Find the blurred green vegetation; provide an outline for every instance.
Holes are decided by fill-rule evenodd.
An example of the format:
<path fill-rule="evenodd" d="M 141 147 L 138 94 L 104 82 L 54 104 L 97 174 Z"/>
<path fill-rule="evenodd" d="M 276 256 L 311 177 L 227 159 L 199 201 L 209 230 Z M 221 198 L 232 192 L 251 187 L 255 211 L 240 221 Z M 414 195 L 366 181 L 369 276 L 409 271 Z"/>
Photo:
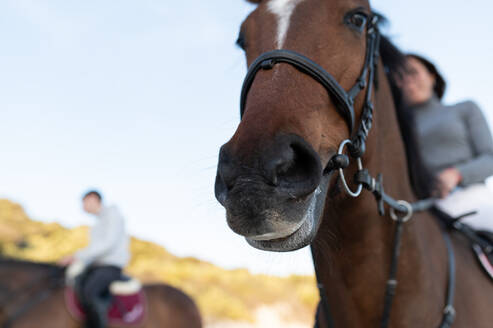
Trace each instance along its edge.
<path fill-rule="evenodd" d="M 280 303 L 287 304 L 298 318 L 312 318 L 318 298 L 318 294 L 314 277 L 294 275 L 286 278 L 264 275 L 252 275 L 247 269 L 226 270 L 194 258 L 179 258 L 169 253 L 161 246 L 135 238 L 131 238 L 131 260 L 125 271 L 145 282 L 163 282 L 180 288 L 193 297 L 198 304 L 206 320 L 210 322 L 227 319 L 253 321 L 255 309 L 259 306 Z M 0 250 L 6 256 L 41 262 L 55 262 L 64 256 L 68 255 L 85 246 L 88 241 L 88 227 L 68 229 L 56 223 L 44 223 L 31 220 L 25 213 L 20 205 L 0 199 Z"/>

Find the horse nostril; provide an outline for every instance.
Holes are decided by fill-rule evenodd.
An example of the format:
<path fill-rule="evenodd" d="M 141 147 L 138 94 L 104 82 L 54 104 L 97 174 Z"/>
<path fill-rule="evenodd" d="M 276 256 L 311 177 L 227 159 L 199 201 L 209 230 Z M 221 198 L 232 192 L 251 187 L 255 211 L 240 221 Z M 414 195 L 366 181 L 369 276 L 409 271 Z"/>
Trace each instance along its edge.
<path fill-rule="evenodd" d="M 227 189 L 226 185 L 222 179 L 219 172 L 218 172 L 216 176 L 215 185 L 215 191 L 214 189 L 216 200 L 217 198 L 218 202 L 224 206 L 226 201 L 228 189 Z"/>
<path fill-rule="evenodd" d="M 274 186 L 279 186 L 279 177 L 288 171 L 292 165 L 294 160 L 294 154 L 292 150 L 288 147 L 277 153 L 273 159 L 266 161 L 265 166 L 265 171 L 267 180 Z"/>
<path fill-rule="evenodd" d="M 300 137 L 293 135 L 289 135 L 278 139 L 273 148 L 275 150 L 269 155 L 270 159 L 265 162 L 266 178 L 275 186 L 285 191 L 294 198 L 305 196 L 313 192 L 319 184 L 321 178 L 322 172 L 321 164 L 318 155 L 309 144 Z"/>
<path fill-rule="evenodd" d="M 228 149 L 227 143 L 220 151 L 215 186 L 215 196 L 221 204 L 225 204 L 231 191 L 238 185 L 242 188 L 249 186 L 253 188 L 264 188 L 269 186 L 275 189 L 281 198 L 296 199 L 301 198 L 310 194 L 319 186 L 322 175 L 322 169 L 319 156 L 309 144 L 302 138 L 296 135 L 281 135 L 276 138 L 270 146 L 256 149 L 252 156 L 250 165 L 241 161 L 241 157 L 231 153 Z M 241 180 L 242 184 L 237 183 Z"/>
<path fill-rule="evenodd" d="M 222 146 L 220 151 L 218 163 L 218 166 L 215 183 L 215 195 L 218 200 L 221 204 L 224 204 L 228 193 L 232 188 L 235 182 L 236 178 L 231 160 L 227 150 Z"/>

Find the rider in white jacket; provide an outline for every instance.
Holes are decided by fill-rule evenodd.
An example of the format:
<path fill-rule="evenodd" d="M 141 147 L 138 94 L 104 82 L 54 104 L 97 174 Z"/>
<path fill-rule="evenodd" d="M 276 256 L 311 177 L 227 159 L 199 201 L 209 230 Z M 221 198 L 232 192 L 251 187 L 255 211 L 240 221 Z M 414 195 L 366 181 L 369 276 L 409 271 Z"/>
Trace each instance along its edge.
<path fill-rule="evenodd" d="M 101 209 L 96 213 L 97 221 L 90 231 L 90 242 L 88 246 L 75 254 L 75 259 L 82 262 L 87 265 L 114 266 L 122 268 L 126 265 L 129 259 L 129 253 L 128 249 L 129 245 L 128 237 L 125 232 L 125 225 L 123 217 L 116 206 L 101 206 Z"/>
<path fill-rule="evenodd" d="M 83 206 L 85 211 L 96 216 L 97 220 L 95 225 L 91 228 L 89 245 L 72 256 L 63 260 L 62 262 L 71 263 L 67 270 L 67 282 L 75 286 L 84 308 L 87 314 L 86 327 L 96 328 L 105 327 L 107 304 L 103 299 L 110 295 L 108 290 L 110 283 L 120 278 L 122 269 L 127 263 L 129 259 L 129 239 L 125 230 L 124 218 L 115 206 L 108 207 L 103 205 L 101 194 L 96 191 L 90 191 L 83 196 Z"/>

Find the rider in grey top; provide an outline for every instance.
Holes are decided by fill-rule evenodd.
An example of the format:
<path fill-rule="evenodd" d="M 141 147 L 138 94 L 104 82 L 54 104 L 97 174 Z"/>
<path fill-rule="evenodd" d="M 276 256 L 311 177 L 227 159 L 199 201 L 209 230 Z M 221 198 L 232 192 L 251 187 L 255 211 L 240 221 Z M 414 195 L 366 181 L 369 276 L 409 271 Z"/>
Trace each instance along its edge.
<path fill-rule="evenodd" d="M 96 217 L 96 223 L 91 229 L 89 245 L 74 255 L 66 258 L 60 262 L 71 263 L 66 272 L 68 283 L 75 287 L 80 302 L 86 314 L 84 327 L 91 328 L 102 328 L 106 327 L 109 287 L 112 282 L 121 278 L 122 269 L 127 263 L 129 259 L 129 238 L 125 230 L 124 218 L 115 206 L 107 206 L 103 204 L 101 193 L 93 190 L 86 193 L 83 198 L 83 207 L 86 212 Z"/>
<path fill-rule="evenodd" d="M 81 261 L 86 265 L 97 265 L 101 266 L 106 265 L 122 268 L 126 265 L 129 259 L 129 238 L 126 233 L 124 219 L 116 206 L 105 206 L 103 205 L 97 214 L 96 224 L 90 229 L 90 242 L 88 246 L 75 254 L 75 259 Z"/>
<path fill-rule="evenodd" d="M 414 106 L 417 132 L 421 151 L 427 156 L 422 156 L 426 166 L 436 174 L 450 167 L 455 167 L 460 172 L 461 178 L 459 185 L 465 187 L 472 184 L 484 182 L 487 177 L 493 175 L 493 140 L 487 123 L 481 111 L 475 103 L 468 101 L 449 106 L 444 105 L 434 96 L 423 104 Z"/>
<path fill-rule="evenodd" d="M 462 220 L 478 229 L 493 230 L 493 194 L 491 189 L 486 186 L 485 181 L 489 176 L 493 175 L 493 140 L 486 120 L 477 105 L 470 101 L 463 102 L 450 106 L 443 105 L 440 100 L 444 94 L 446 83 L 434 65 L 425 58 L 415 55 L 407 55 L 407 70 L 398 81 L 402 90 L 403 99 L 415 118 L 417 138 L 422 158 L 426 167 L 434 174 L 436 191 L 441 198 L 436 204 L 441 209 L 453 217 L 457 217 L 475 210 L 476 214 Z"/>

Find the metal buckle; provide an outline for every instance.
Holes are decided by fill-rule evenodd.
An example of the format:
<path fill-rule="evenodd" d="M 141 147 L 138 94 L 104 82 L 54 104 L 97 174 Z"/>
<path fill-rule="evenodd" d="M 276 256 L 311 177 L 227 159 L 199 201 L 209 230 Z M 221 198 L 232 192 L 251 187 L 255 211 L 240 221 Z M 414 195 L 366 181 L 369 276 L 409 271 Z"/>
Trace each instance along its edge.
<path fill-rule="evenodd" d="M 342 168 L 339 169 L 339 174 L 343 183 L 343 185 L 346 191 L 350 196 L 354 198 L 358 197 L 361 193 L 363 189 L 363 185 L 359 183 L 357 190 L 354 192 L 350 189 L 345 178 L 345 176 Z M 345 139 L 340 145 L 338 151 L 338 155 L 342 155 L 345 147 L 348 143 L 352 145 L 352 141 L 348 139 Z M 356 160 L 357 160 L 358 170 L 362 170 L 363 168 L 361 158 L 358 157 Z"/>
<path fill-rule="evenodd" d="M 444 310 L 444 314 L 446 315 L 450 315 L 450 316 L 454 317 L 456 316 L 456 312 L 455 308 L 451 305 L 447 305 Z"/>
<path fill-rule="evenodd" d="M 402 200 L 398 200 L 397 203 L 406 207 L 407 211 L 407 213 L 401 218 L 398 217 L 396 213 L 396 211 L 392 206 L 390 209 L 390 214 L 391 218 L 395 221 L 400 221 L 404 223 L 408 221 L 412 217 L 413 213 L 413 209 L 411 204 L 409 202 Z"/>

